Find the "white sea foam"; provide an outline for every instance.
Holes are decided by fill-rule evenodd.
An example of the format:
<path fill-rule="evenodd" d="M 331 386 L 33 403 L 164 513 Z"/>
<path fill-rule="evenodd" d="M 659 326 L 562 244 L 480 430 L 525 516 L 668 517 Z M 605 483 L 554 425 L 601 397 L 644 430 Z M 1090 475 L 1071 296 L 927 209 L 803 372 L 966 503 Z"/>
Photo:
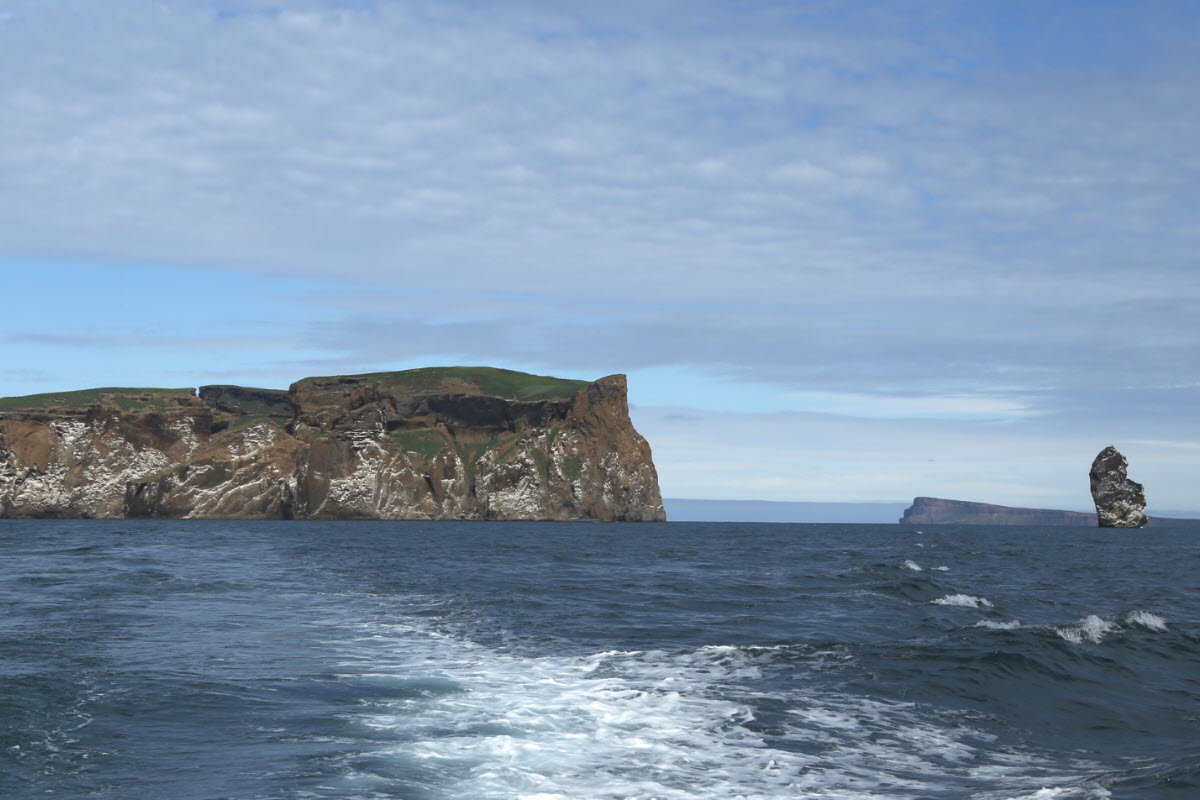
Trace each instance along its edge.
<path fill-rule="evenodd" d="M 1115 622 L 1103 619 L 1095 615 L 1089 615 L 1078 622 L 1074 625 L 1063 628 L 1054 628 L 1059 636 L 1068 641 L 1077 644 L 1085 642 L 1100 643 L 1108 634 L 1121 629 Z"/>
<path fill-rule="evenodd" d="M 1017 620 L 1013 620 L 1005 622 L 1001 621 L 988 620 L 984 619 L 975 623 L 974 627 L 985 628 L 995 630 L 1015 630 L 1021 628 L 1021 623 Z"/>
<path fill-rule="evenodd" d="M 1064 798 L 1077 791 L 1065 787 L 1049 788 L 1044 787 L 1033 793 L 1021 795 L 1010 800 L 1054 800 Z"/>
<path fill-rule="evenodd" d="M 1052 628 L 1060 637 L 1075 644 L 1090 643 L 1099 644 L 1109 635 L 1124 630 L 1117 619 L 1105 619 L 1095 615 L 1090 615 L 1069 626 Z M 1166 619 L 1156 614 L 1140 610 L 1135 610 L 1124 615 L 1119 619 L 1127 625 L 1140 627 L 1154 632 L 1167 631 Z"/>
<path fill-rule="evenodd" d="M 1032 793 L 1010 796 L 1005 800 L 1105 800 L 1112 797 L 1111 792 L 1099 785 L 1080 785 L 1082 786 L 1044 787 Z"/>
<path fill-rule="evenodd" d="M 612 651 L 581 655 L 520 655 L 424 630 L 416 624 L 366 626 L 346 654 L 345 674 L 409 690 L 403 699 L 382 703 L 353 716 L 358 723 L 398 743 L 371 754 L 392 763 L 391 776 L 371 774 L 368 758 L 348 777 L 358 794 L 374 780 L 395 781 L 394 774 L 409 776 L 433 797 L 478 800 L 684 800 L 807 798 L 839 800 L 925 796 L 944 789 L 949 781 L 976 782 L 982 770 L 994 773 L 995 786 L 1033 792 L 1040 785 L 1069 783 L 1079 776 L 1048 774 L 1057 771 L 1036 756 L 995 747 L 993 738 L 971 727 L 965 718 L 907 703 L 798 688 L 771 701 L 788 712 L 763 727 L 752 710 L 761 697 L 749 688 L 770 669 L 800 669 L 796 647 L 708 646 L 690 652 Z"/>
<path fill-rule="evenodd" d="M 933 568 L 934 570 L 939 571 L 946 572 L 944 571 L 949 571 L 949 567 L 944 565 L 942 566 L 938 566 Z"/>
<path fill-rule="evenodd" d="M 1132 625 L 1136 625 L 1154 631 L 1165 631 L 1167 628 L 1166 620 L 1161 616 L 1148 612 L 1140 610 L 1136 610 L 1125 615 L 1125 623 Z"/>
<path fill-rule="evenodd" d="M 949 594 L 943 597 L 930 601 L 934 604 L 944 606 L 970 608 L 989 607 L 993 605 L 987 598 L 958 593 L 956 594 Z"/>
<path fill-rule="evenodd" d="M 920 572 L 924 569 L 914 561 L 912 560 L 906 560 L 904 563 L 904 567 L 910 570 Z"/>

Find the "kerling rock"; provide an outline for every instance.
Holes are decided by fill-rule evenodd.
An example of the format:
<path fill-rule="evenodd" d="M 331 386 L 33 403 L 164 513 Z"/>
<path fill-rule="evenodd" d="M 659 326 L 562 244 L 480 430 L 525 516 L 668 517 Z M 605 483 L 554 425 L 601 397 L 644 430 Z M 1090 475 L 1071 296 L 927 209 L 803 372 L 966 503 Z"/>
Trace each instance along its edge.
<path fill-rule="evenodd" d="M 1138 528 L 1146 525 L 1148 520 L 1145 510 L 1145 499 L 1143 486 L 1127 477 L 1128 460 L 1111 445 L 1099 453 L 1091 466 L 1090 475 L 1091 492 L 1097 511 L 1100 527 L 1129 528 Z"/>

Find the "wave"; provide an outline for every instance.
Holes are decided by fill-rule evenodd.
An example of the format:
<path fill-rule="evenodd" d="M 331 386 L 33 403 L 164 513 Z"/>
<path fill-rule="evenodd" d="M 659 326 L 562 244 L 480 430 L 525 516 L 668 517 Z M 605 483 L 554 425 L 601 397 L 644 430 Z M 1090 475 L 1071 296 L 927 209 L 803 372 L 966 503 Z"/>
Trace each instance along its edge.
<path fill-rule="evenodd" d="M 1137 797 L 1156 797 L 1161 796 L 1182 797 L 1179 791 L 1200 786 L 1200 751 L 1194 750 L 1190 753 L 1164 763 L 1158 763 L 1118 772 L 1111 776 L 1111 786 L 1121 792 L 1122 796 Z"/>
<path fill-rule="evenodd" d="M 959 593 L 948 594 L 940 598 L 930 601 L 932 604 L 944 606 L 970 608 L 991 607 L 993 604 L 986 598 Z"/>
<path fill-rule="evenodd" d="M 1160 616 L 1149 612 L 1139 610 L 1135 610 L 1126 614 L 1125 619 L 1128 624 L 1135 625 L 1154 631 L 1165 631 L 1167 628 L 1166 620 Z"/>
<path fill-rule="evenodd" d="M 912 571 L 921 572 L 925 569 L 916 562 L 910 559 L 904 561 L 904 568 Z M 934 571 L 945 572 L 949 571 L 949 567 L 942 565 L 931 568 Z"/>
<path fill-rule="evenodd" d="M 1099 644 L 1112 634 L 1123 632 L 1129 628 L 1139 628 L 1152 632 L 1164 632 L 1168 630 L 1166 619 L 1157 614 L 1142 610 L 1136 610 L 1106 619 L 1097 615 L 1089 615 L 1069 625 L 1022 625 L 1019 620 L 980 619 L 971 627 L 1002 631 L 1011 631 L 1020 629 L 1053 631 L 1060 638 L 1074 644 Z M 982 598 L 971 598 L 965 595 L 955 595 L 933 601 L 935 604 L 968 607 L 979 607 L 972 602 L 980 599 L 982 607 L 992 605 Z"/>
<path fill-rule="evenodd" d="M 1167 631 L 1167 621 L 1161 616 L 1141 610 L 1135 610 L 1119 618 L 1106 619 L 1095 615 L 1090 615 L 1069 626 L 1052 628 L 1058 635 L 1069 642 L 1076 644 L 1087 642 L 1100 644 L 1108 635 L 1125 630 L 1117 620 L 1122 619 L 1127 625 L 1139 627 L 1156 632 Z"/>
<path fill-rule="evenodd" d="M 975 623 L 973 627 L 980 628 L 985 628 L 993 630 L 1016 630 L 1022 628 L 1021 624 L 1018 620 L 1004 621 L 999 621 L 984 619 Z"/>

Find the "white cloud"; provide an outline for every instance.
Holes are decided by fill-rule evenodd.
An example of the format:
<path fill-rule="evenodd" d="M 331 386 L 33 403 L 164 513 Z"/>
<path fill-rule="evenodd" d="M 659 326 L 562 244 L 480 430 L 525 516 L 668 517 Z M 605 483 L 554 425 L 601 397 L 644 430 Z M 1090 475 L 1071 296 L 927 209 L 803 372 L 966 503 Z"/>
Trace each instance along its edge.
<path fill-rule="evenodd" d="M 323 283 L 309 304 L 287 294 L 263 340 L 296 342 L 298 366 L 335 361 L 378 369 L 424 357 L 528 364 L 575 374 L 682 366 L 708 376 L 802 393 L 811 407 L 874 417 L 1112 419 L 1124 414 L 1169 415 L 1189 437 L 1200 359 L 1197 187 L 1200 68 L 1185 31 L 1195 17 L 1167 6 L 1113 21 L 1102 8 L 1060 14 L 1085 34 L 1119 24 L 1137 29 L 1105 40 L 1120 69 L 1087 51 L 1059 52 L 1047 38 L 1013 42 L 995 34 L 973 5 L 888 6 L 605 3 L 601 6 L 432 2 L 375 5 L 172 2 L 143 5 L 83 0 L 64 5 L 17 0 L 0 17 L 0 259 L 196 269 L 218 282 L 239 270 L 275 281 L 264 298 L 300 278 Z M 278 375 L 287 356 L 274 351 L 261 369 Z M 95 319 L 79 317 L 73 326 L 106 326 L 99 297 Z M 184 308 L 188 299 L 166 292 L 158 306 Z M 71 336 L 48 325 L 22 334 Z M 161 341 L 200 341 L 177 329 Z"/>
<path fill-rule="evenodd" d="M 993 420 L 1011 419 L 1038 413 L 1037 409 L 1015 397 L 953 394 L 916 396 L 901 396 L 828 392 L 804 392 L 793 394 L 797 407 L 814 412 L 831 413 L 857 417 L 884 419 L 911 418 L 947 418 Z"/>
<path fill-rule="evenodd" d="M 10 250 L 101 256 L 203 262 L 314 275 L 338 271 L 364 280 L 431 285 L 433 273 L 452 262 L 477 284 L 494 285 L 497 260 L 507 279 L 614 295 L 611 285 L 636 278 L 650 290 L 688 292 L 688 276 L 751 262 L 763 282 L 828 264 L 853 265 L 887 254 L 871 275 L 884 280 L 935 247 L 954 251 L 956 216 L 972 238 L 1034 227 L 1069 202 L 1099 210 L 1094 196 L 1040 191 L 1066 154 L 1071 176 L 1125 173 L 1131 146 L 1076 135 L 1086 123 L 1155 141 L 1155 154 L 1136 157 L 1149 193 L 1161 192 L 1171 159 L 1189 154 L 1188 142 L 1124 120 L 1121 93 L 1093 89 L 1095 105 L 1070 99 L 1075 86 L 957 87 L 926 71 L 901 79 L 889 69 L 921 57 L 921 47 L 869 26 L 858 34 L 818 17 L 764 37 L 775 20 L 708 9 L 721 28 L 633 13 L 613 26 L 622 33 L 597 44 L 590 26 L 606 21 L 524 9 L 506 15 L 418 5 L 376 10 L 248 14 L 217 21 L 203 5 L 168 4 L 157 13 L 83 4 L 92 14 L 56 13 L 24 5 L 22 35 L 6 46 L 6 94 L 5 172 L 25 189 L 0 231 Z M 927 220 L 916 198 L 922 192 L 944 195 L 945 208 Z M 744 296 L 739 282 L 716 276 L 724 296 Z M 989 269 L 989 261 L 975 253 L 955 271 Z M 569 279 L 557 277 L 544 264 L 580 264 Z M 815 186 L 854 200 L 810 197 Z M 1195 116 L 1158 109 L 1187 127 Z M 826 117 L 808 127 L 810 112 Z"/>

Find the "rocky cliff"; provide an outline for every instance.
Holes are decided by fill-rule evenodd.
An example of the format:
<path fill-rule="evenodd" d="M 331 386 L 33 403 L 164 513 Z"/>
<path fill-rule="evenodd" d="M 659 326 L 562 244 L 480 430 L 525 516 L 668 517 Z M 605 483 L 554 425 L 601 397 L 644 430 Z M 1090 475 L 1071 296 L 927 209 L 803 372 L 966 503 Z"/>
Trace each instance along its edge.
<path fill-rule="evenodd" d="M 1127 477 L 1128 462 L 1122 454 L 1110 445 L 1101 451 L 1096 457 L 1089 472 L 1090 488 L 1097 511 L 1099 527 L 1136 528 L 1146 526 L 1148 519 L 1145 510 L 1146 505 L 1143 486 Z"/>
<path fill-rule="evenodd" d="M 930 497 L 916 497 L 910 507 L 904 511 L 900 524 L 964 524 L 1001 525 L 1096 526 L 1096 515 L 1079 512 L 1011 507 L 975 502 L 950 500 Z"/>
<path fill-rule="evenodd" d="M 210 385 L 198 389 L 105 389 L 0 399 L 0 517 L 119 517 L 310 519 L 663 520 L 665 516 L 649 446 L 629 421 L 625 376 L 615 375 L 592 382 L 563 380 L 488 368 L 437 368 L 402 372 L 304 379 L 286 391 Z"/>

